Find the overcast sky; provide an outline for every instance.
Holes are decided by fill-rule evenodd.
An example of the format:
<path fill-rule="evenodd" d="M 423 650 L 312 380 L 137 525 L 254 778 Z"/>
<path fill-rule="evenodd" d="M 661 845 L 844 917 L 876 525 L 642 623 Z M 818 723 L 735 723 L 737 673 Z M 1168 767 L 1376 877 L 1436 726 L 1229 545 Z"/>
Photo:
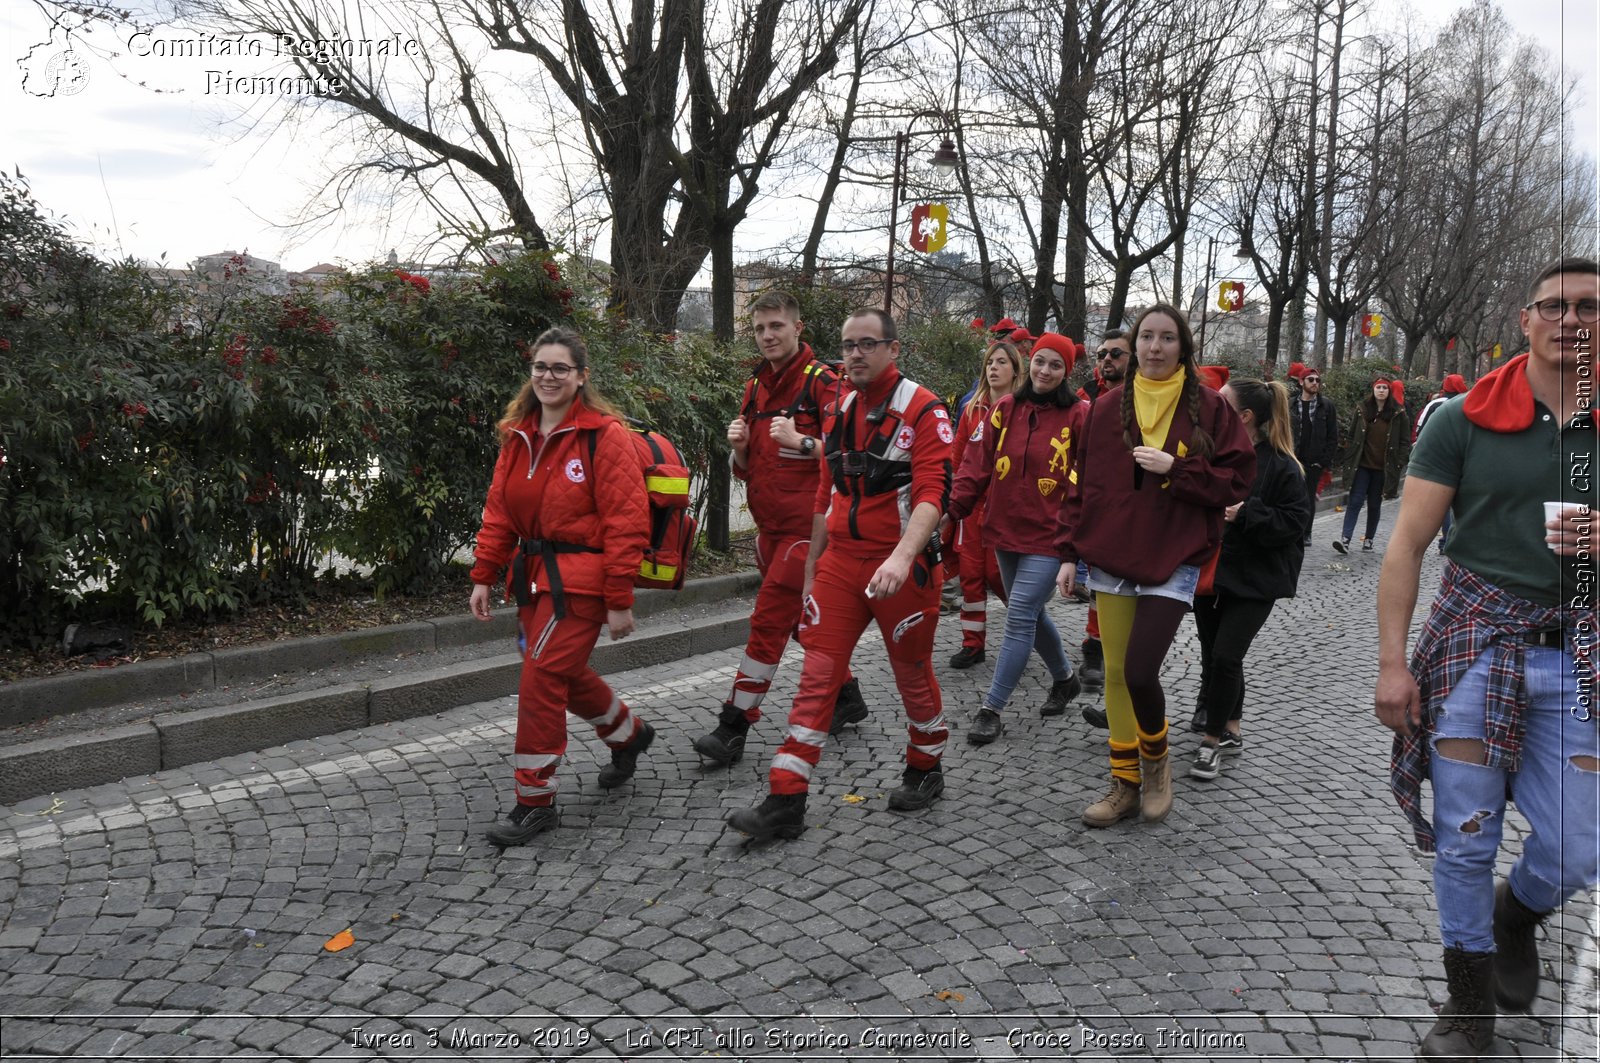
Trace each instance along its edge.
<path fill-rule="evenodd" d="M 233 248 L 278 261 L 288 270 L 305 269 L 319 262 L 362 262 L 380 259 L 396 247 L 404 258 L 425 241 L 433 220 L 419 213 L 406 220 L 377 221 L 381 212 L 366 211 L 320 229 L 288 230 L 282 227 L 302 215 L 325 171 L 324 158 L 339 151 L 339 134 L 331 128 L 269 139 L 240 123 L 240 100 L 207 69 L 254 75 L 273 65 L 268 58 L 135 56 L 130 51 L 158 51 L 151 41 L 134 42 L 102 35 L 90 39 L 126 53 L 115 61 L 78 46 L 85 63 L 78 92 L 45 98 L 24 90 L 25 77 L 44 77 L 46 64 L 62 51 L 60 33 L 32 0 L 5 0 L 0 10 L 0 146 L 0 166 L 21 168 L 42 204 L 71 222 L 77 234 L 105 254 L 123 253 L 183 266 L 199 255 Z M 1594 0 L 1519 0 L 1507 10 L 1520 28 L 1543 43 L 1579 81 L 1584 104 L 1574 115 L 1575 146 L 1600 157 L 1600 5 Z M 1412 5 L 1426 22 L 1440 23 L 1461 4 L 1456 0 L 1415 0 Z M 775 202 L 756 226 L 770 235 L 790 206 Z M 1400 8 L 1388 0 L 1376 0 L 1375 17 Z"/>

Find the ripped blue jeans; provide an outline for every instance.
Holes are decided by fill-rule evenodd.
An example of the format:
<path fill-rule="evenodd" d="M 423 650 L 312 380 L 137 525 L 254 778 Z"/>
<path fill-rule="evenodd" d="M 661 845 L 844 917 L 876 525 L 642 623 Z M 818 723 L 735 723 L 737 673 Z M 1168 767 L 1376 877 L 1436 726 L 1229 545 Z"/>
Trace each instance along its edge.
<path fill-rule="evenodd" d="M 1563 650 L 1528 646 L 1525 650 L 1525 680 L 1529 701 L 1520 770 L 1508 772 L 1481 764 L 1490 653 L 1475 660 L 1436 712 L 1430 764 L 1433 796 L 1433 824 L 1437 840 L 1434 879 L 1443 945 L 1471 952 L 1493 952 L 1494 868 L 1502 837 L 1507 791 L 1530 828 L 1509 874 L 1512 891 L 1528 908 L 1540 912 L 1556 909 L 1571 895 L 1596 884 L 1600 858 L 1600 730 L 1596 719 L 1580 720 L 1572 711 L 1578 695 L 1572 656 Z M 1439 753 L 1439 743 L 1456 738 L 1478 743 L 1476 763 Z"/>

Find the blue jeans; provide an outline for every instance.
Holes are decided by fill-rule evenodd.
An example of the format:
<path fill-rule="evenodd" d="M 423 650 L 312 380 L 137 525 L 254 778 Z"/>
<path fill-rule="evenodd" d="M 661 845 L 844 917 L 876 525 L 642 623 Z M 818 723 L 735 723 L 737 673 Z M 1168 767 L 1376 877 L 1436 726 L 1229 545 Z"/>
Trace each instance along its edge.
<path fill-rule="evenodd" d="M 1072 669 L 1058 631 L 1046 609 L 1054 593 L 1060 561 L 1053 556 L 1023 554 L 997 549 L 996 557 L 1007 596 L 1007 611 L 1002 642 L 990 689 L 984 700 L 984 706 L 996 712 L 1002 711 L 1009 701 L 1026 664 L 1030 649 L 1037 651 L 1055 680 L 1060 682 L 1071 677 Z"/>
<path fill-rule="evenodd" d="M 1366 534 L 1364 539 L 1371 540 L 1375 538 L 1380 517 L 1385 475 L 1383 470 L 1357 468 L 1347 495 L 1342 537 L 1346 541 L 1351 539 L 1364 502 L 1367 509 Z"/>
<path fill-rule="evenodd" d="M 1573 657 L 1564 650 L 1526 647 L 1524 680 L 1529 701 L 1520 771 L 1510 772 L 1439 755 L 1438 742 L 1450 739 L 1484 740 L 1489 652 L 1473 663 L 1436 712 L 1430 760 L 1437 845 L 1434 876 L 1443 945 L 1471 952 L 1493 952 L 1494 867 L 1502 836 L 1507 790 L 1531 828 L 1509 874 L 1511 890 L 1531 911 L 1543 912 L 1557 908 L 1571 895 L 1596 884 L 1600 858 L 1600 779 L 1594 759 L 1584 764 L 1580 758 L 1600 758 L 1600 730 L 1595 719 L 1581 720 L 1571 711 L 1578 703 Z"/>

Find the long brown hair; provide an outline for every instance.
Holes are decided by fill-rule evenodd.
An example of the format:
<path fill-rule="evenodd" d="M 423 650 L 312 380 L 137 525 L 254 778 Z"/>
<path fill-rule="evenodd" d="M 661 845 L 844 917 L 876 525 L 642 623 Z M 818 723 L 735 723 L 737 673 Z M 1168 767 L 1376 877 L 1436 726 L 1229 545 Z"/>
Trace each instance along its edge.
<path fill-rule="evenodd" d="M 1296 457 L 1289 415 L 1288 390 L 1282 382 L 1245 379 L 1228 383 L 1241 409 L 1250 411 L 1254 416 L 1256 425 L 1269 446 L 1293 460 L 1304 475 L 1304 469 Z"/>
<path fill-rule="evenodd" d="M 1005 353 L 1013 369 L 1013 380 L 1011 392 L 1015 393 L 1022 383 L 1024 376 L 1023 360 L 1019 349 L 1008 340 L 996 340 L 987 347 L 983 356 L 978 384 L 972 397 L 962 411 L 964 413 L 976 403 L 991 407 L 996 399 L 989 384 L 987 377 L 988 363 L 994 352 L 998 350 Z"/>
<path fill-rule="evenodd" d="M 1181 397 L 1187 408 L 1194 428 L 1193 436 L 1187 440 L 1188 452 L 1203 458 L 1211 458 L 1213 451 L 1213 441 L 1201 425 L 1201 389 L 1193 335 L 1183 313 L 1171 304 L 1157 303 L 1145 309 L 1136 320 L 1131 330 L 1133 351 L 1123 388 L 1121 411 L 1124 443 L 1131 452 L 1141 438 L 1134 409 L 1134 391 L 1138 365 L 1137 339 L 1145 319 L 1155 314 L 1164 314 L 1174 322 L 1180 343 L 1180 361 L 1186 373 Z"/>
<path fill-rule="evenodd" d="M 620 410 L 602 396 L 588 375 L 588 348 L 582 336 L 573 330 L 556 327 L 548 329 L 539 335 L 530 346 L 530 362 L 537 357 L 538 351 L 547 346 L 562 346 L 571 354 L 577 371 L 584 374 L 586 379 L 579 387 L 576 398 L 584 405 L 603 414 L 624 419 Z M 502 435 L 507 434 L 540 407 L 531 375 L 518 393 L 507 405 L 496 427 Z"/>

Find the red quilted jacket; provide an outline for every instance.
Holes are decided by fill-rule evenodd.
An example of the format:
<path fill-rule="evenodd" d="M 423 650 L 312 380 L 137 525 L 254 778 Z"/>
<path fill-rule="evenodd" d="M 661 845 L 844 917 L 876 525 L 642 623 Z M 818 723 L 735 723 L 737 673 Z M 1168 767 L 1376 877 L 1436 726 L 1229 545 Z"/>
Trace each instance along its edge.
<path fill-rule="evenodd" d="M 506 434 L 485 505 L 471 577 L 475 584 L 494 584 L 514 556 L 521 539 L 541 539 L 596 548 L 596 553 L 563 553 L 556 557 L 564 593 L 603 597 L 608 610 L 630 609 L 634 601 L 633 579 L 638 572 L 649 537 L 649 511 L 640 458 L 623 422 L 584 406 L 579 399 L 561 425 L 547 436 L 540 435 L 537 412 Z M 537 589 L 549 586 L 542 561 L 536 552 L 527 557 L 528 577 Z M 588 435 L 597 432 L 592 460 Z"/>

